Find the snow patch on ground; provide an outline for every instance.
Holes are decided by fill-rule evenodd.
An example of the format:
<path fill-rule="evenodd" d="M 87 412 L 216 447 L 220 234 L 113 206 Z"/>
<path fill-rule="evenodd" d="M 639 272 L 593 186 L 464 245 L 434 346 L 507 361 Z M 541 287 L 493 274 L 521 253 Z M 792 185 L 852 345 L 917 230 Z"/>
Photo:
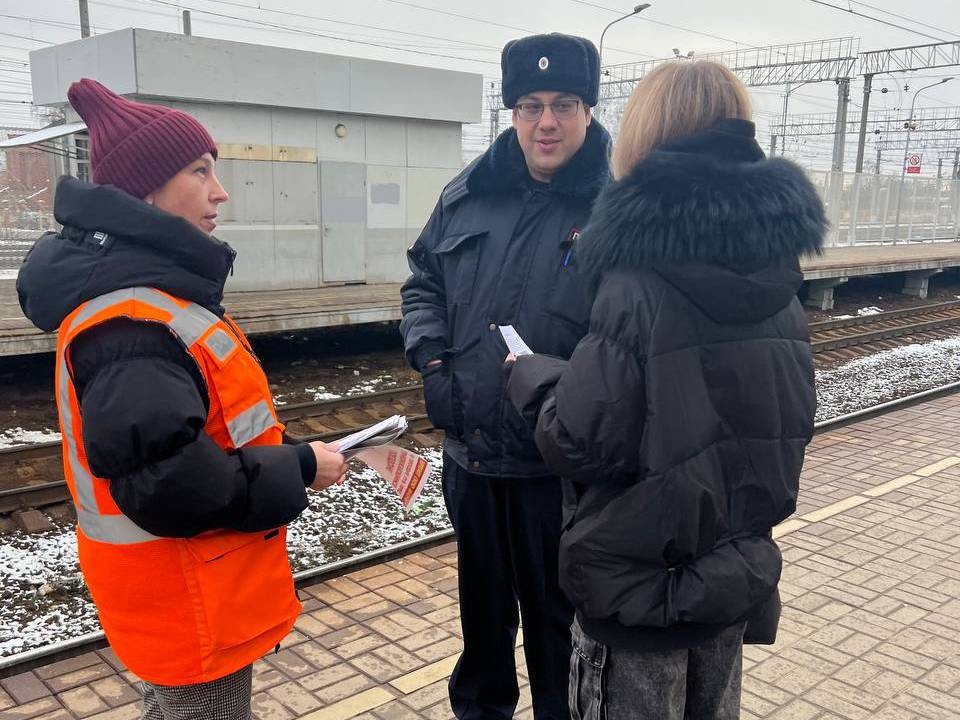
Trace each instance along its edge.
<path fill-rule="evenodd" d="M 368 394 L 388 389 L 399 387 L 398 381 L 389 372 L 378 376 L 359 381 L 342 392 L 335 392 L 324 386 L 308 387 L 304 389 L 305 394 L 312 396 L 314 402 L 338 399 L 342 397 Z"/>
<path fill-rule="evenodd" d="M 874 315 L 881 314 L 885 311 L 883 309 L 875 306 L 869 306 L 857 310 L 857 315 L 862 317 L 863 316 L 869 316 Z"/>
<path fill-rule="evenodd" d="M 449 527 L 440 485 L 441 453 L 439 449 L 414 448 L 433 465 L 434 470 L 424 487 L 416 505 L 406 512 L 390 486 L 376 473 L 361 463 L 354 461 L 347 481 L 341 486 L 333 486 L 322 492 L 309 494 L 310 505 L 288 529 L 288 548 L 294 571 L 304 570 L 427 535 Z"/>
<path fill-rule="evenodd" d="M 0 432 L 0 448 L 6 448 L 15 446 L 49 442 L 62 440 L 60 433 L 47 429 L 38 431 L 34 430 L 27 430 L 17 427 Z"/>
<path fill-rule="evenodd" d="M 361 463 L 353 461 L 345 485 L 307 494 L 311 505 L 288 528 L 288 551 L 294 571 L 304 570 L 430 534 L 449 527 L 440 485 L 441 452 L 439 448 L 423 448 L 410 441 L 409 446 L 430 461 L 434 468 L 416 505 L 406 513 L 390 486 L 378 475 Z M 79 573 L 74 527 L 70 523 L 43 534 L 32 535 L 16 533 L 0 539 L 0 657 L 14 654 L 99 630 L 97 614 Z"/>
<path fill-rule="evenodd" d="M 823 420 L 952 382 L 960 380 L 960 337 L 903 346 L 853 360 L 835 368 L 817 371 L 818 403 L 817 421 Z"/>
<path fill-rule="evenodd" d="M 417 505 L 407 514 L 387 483 L 363 465 L 354 462 L 345 485 L 310 495 L 310 506 L 288 529 L 288 548 L 294 570 L 306 569 L 421 536 L 449 527 L 440 487 L 441 451 L 437 448 L 424 449 L 410 442 L 410 446 L 428 458 L 435 467 Z M 73 527 L 64 525 L 42 535 L 12 534 L 0 541 L 0 657 L 98 630 L 96 613 L 84 588 L 80 586 Z M 960 379 L 960 337 L 905 346 L 855 360 L 838 367 L 817 372 L 818 404 L 817 420 L 823 420 Z M 386 382 L 369 382 L 350 390 L 350 394 L 380 390 Z M 327 392 L 319 386 L 311 392 Z"/>
<path fill-rule="evenodd" d="M 312 395 L 312 400 L 316 402 L 339 399 L 341 395 L 334 393 L 328 392 L 324 386 L 315 387 L 309 387 L 305 388 L 304 392 Z"/>
<path fill-rule="evenodd" d="M 75 533 L 71 524 L 37 535 L 15 534 L 4 538 L 0 546 L 0 604 L 0 657 L 98 630 L 99 626 L 96 614 L 79 574 Z"/>

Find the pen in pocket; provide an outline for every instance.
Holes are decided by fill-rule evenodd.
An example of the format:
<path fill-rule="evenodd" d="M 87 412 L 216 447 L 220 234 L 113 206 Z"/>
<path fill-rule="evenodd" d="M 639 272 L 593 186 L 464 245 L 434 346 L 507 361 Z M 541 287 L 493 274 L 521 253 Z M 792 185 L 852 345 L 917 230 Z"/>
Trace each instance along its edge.
<path fill-rule="evenodd" d="M 566 248 L 562 260 L 562 266 L 567 267 L 572 259 L 575 242 L 580 238 L 580 232 L 578 228 L 573 228 L 570 232 L 565 242 L 560 245 Z"/>

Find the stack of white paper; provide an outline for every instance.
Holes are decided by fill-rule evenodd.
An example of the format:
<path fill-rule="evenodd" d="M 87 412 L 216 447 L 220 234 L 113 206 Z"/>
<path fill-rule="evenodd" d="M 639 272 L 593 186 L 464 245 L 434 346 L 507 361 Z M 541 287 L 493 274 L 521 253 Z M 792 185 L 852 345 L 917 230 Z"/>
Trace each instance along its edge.
<path fill-rule="evenodd" d="M 337 445 L 337 450 L 347 458 L 355 458 L 363 462 L 389 482 L 401 501 L 405 509 L 409 509 L 417 500 L 424 484 L 432 472 L 432 465 L 412 451 L 393 445 L 393 441 L 408 429 L 408 424 L 405 416 L 395 415 L 369 427 L 341 439 Z"/>
<path fill-rule="evenodd" d="M 394 415 L 374 425 L 342 438 L 337 445 L 339 452 L 349 459 L 355 456 L 363 449 L 389 444 L 407 430 L 408 425 L 405 416 Z"/>

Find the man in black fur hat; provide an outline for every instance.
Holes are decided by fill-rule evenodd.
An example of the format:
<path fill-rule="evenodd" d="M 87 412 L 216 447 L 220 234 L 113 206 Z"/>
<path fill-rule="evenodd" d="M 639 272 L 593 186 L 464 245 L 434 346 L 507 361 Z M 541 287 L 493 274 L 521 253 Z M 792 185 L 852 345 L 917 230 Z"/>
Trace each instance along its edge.
<path fill-rule="evenodd" d="M 535 352 L 567 358 L 586 331 L 590 308 L 579 276 L 576 243 L 594 198 L 608 180 L 608 134 L 591 116 L 599 85 L 599 59 L 593 43 L 582 38 L 552 33 L 508 42 L 502 53 L 503 101 L 513 111 L 512 126 L 445 188 L 429 221 L 408 255 L 413 274 L 402 289 L 402 329 L 409 363 L 422 373 L 427 410 L 434 425 L 445 431 L 443 481 L 444 498 L 458 541 L 460 603 L 464 650 L 449 682 L 451 705 L 458 719 L 512 717 L 519 697 L 514 654 L 520 616 L 535 718 L 568 718 L 567 693 L 572 608 L 559 589 L 557 561 L 561 521 L 561 485 L 544 465 L 529 429 L 506 397 L 503 359 L 508 352 L 498 327 L 512 325 Z"/>

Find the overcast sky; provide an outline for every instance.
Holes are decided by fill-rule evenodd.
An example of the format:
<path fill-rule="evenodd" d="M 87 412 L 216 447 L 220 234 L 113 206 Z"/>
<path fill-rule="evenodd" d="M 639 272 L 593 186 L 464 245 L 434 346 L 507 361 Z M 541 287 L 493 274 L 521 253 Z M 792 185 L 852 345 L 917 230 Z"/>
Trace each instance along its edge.
<path fill-rule="evenodd" d="M 633 3 L 614 0 L 446 0 L 186 0 L 89 0 L 92 32 L 101 33 L 132 26 L 174 32 L 181 31 L 180 9 L 192 9 L 193 34 L 197 35 L 476 72 L 491 78 L 499 78 L 499 49 L 506 41 L 528 33 L 557 31 L 584 35 L 598 43 L 605 24 L 632 9 Z M 831 4 L 913 29 L 901 29 L 806 0 L 654 0 L 651 8 L 610 28 L 604 42 L 604 64 L 672 56 L 673 48 L 702 54 L 739 48 L 854 36 L 862 51 L 922 44 L 960 37 L 960 3 L 955 0 L 925 0 L 918 2 L 824 0 Z M 79 38 L 78 0 L 0 0 L 0 126 L 26 123 L 28 116 L 16 102 L 29 99 L 28 50 Z M 960 106 L 960 67 L 875 78 L 871 109 L 908 106 L 916 89 L 955 72 L 958 79 L 920 95 L 917 107 Z M 837 89 L 831 82 L 796 89 L 790 96 L 790 113 L 835 112 Z M 767 147 L 770 122 L 782 112 L 783 87 L 751 88 L 761 142 Z M 830 138 L 787 146 L 799 158 L 825 156 L 829 161 Z M 858 114 L 863 92 L 859 78 L 851 86 L 850 114 Z M 479 144 L 477 128 L 467 143 Z"/>

